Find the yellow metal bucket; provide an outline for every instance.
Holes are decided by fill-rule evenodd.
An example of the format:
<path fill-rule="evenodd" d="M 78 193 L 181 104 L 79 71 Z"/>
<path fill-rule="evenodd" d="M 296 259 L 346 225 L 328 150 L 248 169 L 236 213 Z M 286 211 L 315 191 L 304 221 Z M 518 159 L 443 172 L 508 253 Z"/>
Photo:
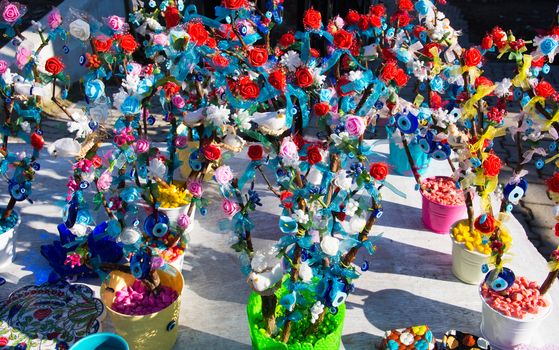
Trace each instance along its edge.
<path fill-rule="evenodd" d="M 166 308 L 158 312 L 147 315 L 139 316 L 132 316 L 126 315 L 113 311 L 110 306 L 114 303 L 115 294 L 108 287 L 116 291 L 133 284 L 135 279 L 132 275 L 118 271 L 111 272 L 107 281 L 102 284 L 101 289 L 101 299 L 106 306 L 116 332 L 124 338 L 129 345 L 131 350 L 170 350 L 174 345 L 178 335 L 181 295 L 184 285 L 183 275 L 172 266 L 172 271 L 167 272 L 160 270 L 157 271 L 162 285 L 169 287 L 178 292 L 178 299 Z"/>

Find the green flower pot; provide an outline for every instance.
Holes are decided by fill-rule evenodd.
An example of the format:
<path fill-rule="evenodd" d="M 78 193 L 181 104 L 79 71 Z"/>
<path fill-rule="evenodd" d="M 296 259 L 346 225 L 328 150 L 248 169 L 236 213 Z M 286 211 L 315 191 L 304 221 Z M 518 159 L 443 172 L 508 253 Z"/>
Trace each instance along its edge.
<path fill-rule="evenodd" d="M 258 325 L 262 318 L 262 300 L 260 295 L 253 292 L 249 297 L 247 308 L 247 313 L 250 330 L 250 334 L 252 342 L 252 348 L 258 350 L 337 350 L 340 348 L 346 308 L 344 304 L 339 307 L 336 315 L 331 316 L 331 320 L 335 325 L 334 330 L 325 337 L 320 339 L 313 344 L 309 342 L 286 344 L 272 338 L 265 334 L 261 333 Z M 279 290 L 276 294 L 281 294 Z M 281 297 L 278 295 L 278 301 Z"/>

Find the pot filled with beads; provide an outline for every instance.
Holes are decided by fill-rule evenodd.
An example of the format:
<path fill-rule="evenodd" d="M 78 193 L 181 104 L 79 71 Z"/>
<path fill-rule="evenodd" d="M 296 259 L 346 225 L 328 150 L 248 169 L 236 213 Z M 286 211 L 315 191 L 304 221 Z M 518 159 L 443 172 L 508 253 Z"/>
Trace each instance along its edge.
<path fill-rule="evenodd" d="M 462 218 L 466 217 L 466 211 L 465 198 L 463 192 L 457 187 L 455 181 L 449 177 L 438 176 L 425 179 L 421 184 L 422 206 L 422 219 L 425 226 L 432 231 L 438 233 L 448 233 L 452 225 Z"/>

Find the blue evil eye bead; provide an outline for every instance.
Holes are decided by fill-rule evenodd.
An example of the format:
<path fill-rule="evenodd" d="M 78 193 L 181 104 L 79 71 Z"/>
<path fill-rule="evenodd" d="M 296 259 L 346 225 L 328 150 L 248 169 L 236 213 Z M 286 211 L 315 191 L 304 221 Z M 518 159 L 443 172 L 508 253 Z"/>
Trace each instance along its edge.
<path fill-rule="evenodd" d="M 62 99 L 67 99 L 68 95 L 68 89 L 64 89 L 61 91 L 61 95 Z"/>
<path fill-rule="evenodd" d="M 154 125 L 156 120 L 156 118 L 152 115 L 150 115 L 147 119 L 148 126 L 149 125 Z"/>
<path fill-rule="evenodd" d="M 505 209 L 507 213 L 508 213 L 512 212 L 513 208 L 513 205 L 510 203 L 507 204 Z"/>
<path fill-rule="evenodd" d="M 23 186 L 17 183 L 15 183 L 9 185 L 9 191 L 11 196 L 17 201 L 22 201 L 28 198 L 28 193 L 27 189 Z"/>
<path fill-rule="evenodd" d="M 175 320 L 171 320 L 173 321 L 169 322 L 166 328 L 166 330 L 170 332 L 171 331 L 175 328 L 176 324 L 176 321 Z"/>
<path fill-rule="evenodd" d="M 301 259 L 303 262 L 307 260 L 308 260 L 308 253 L 305 251 L 303 251 L 301 255 Z"/>
<path fill-rule="evenodd" d="M 267 11 L 265 15 L 268 19 L 271 19 L 273 15 L 271 11 Z"/>
<path fill-rule="evenodd" d="M 365 260 L 361 265 L 360 270 L 361 268 L 361 271 L 365 272 L 369 270 L 369 262 Z"/>
<path fill-rule="evenodd" d="M 426 84 L 423 82 L 422 82 L 419 87 L 420 92 L 421 91 L 424 91 L 426 87 Z"/>
<path fill-rule="evenodd" d="M 505 267 L 501 272 L 494 276 L 496 271 L 494 270 L 490 272 L 486 275 L 485 283 L 489 285 L 491 289 L 497 292 L 501 292 L 506 290 L 511 287 L 514 283 L 515 279 L 515 275 L 513 271 Z"/>
<path fill-rule="evenodd" d="M 207 214 L 207 208 L 203 207 L 204 208 L 200 208 L 200 211 L 199 209 L 201 215 L 204 216 Z"/>
<path fill-rule="evenodd" d="M 535 163 L 535 167 L 539 170 L 541 170 L 545 165 L 545 163 L 543 159 L 537 159 Z"/>
<path fill-rule="evenodd" d="M 379 208 L 380 209 L 375 209 L 373 212 L 374 217 L 378 219 L 383 216 L 383 210 Z"/>
<path fill-rule="evenodd" d="M 95 121 L 90 121 L 88 124 L 89 128 L 93 131 L 95 131 L 98 127 L 98 123 Z"/>
<path fill-rule="evenodd" d="M 381 101 L 377 101 L 376 103 L 375 101 L 374 107 L 378 110 L 382 109 L 384 107 L 384 103 Z"/>
<path fill-rule="evenodd" d="M 347 298 L 348 294 L 344 292 L 340 291 L 338 291 L 332 299 L 332 306 L 337 308 L 339 306 L 343 304 Z"/>
<path fill-rule="evenodd" d="M 511 203 L 516 205 L 519 201 L 525 194 L 527 190 L 528 185 L 527 181 L 523 178 L 521 178 L 518 184 L 507 184 L 504 188 L 504 195 L 506 199 Z"/>
<path fill-rule="evenodd" d="M 418 140 L 418 144 L 421 150 L 425 153 L 429 154 L 433 152 L 434 148 L 433 138 L 434 136 L 432 132 L 428 131 L 424 136 L 420 135 L 418 135 L 417 140 Z"/>
<path fill-rule="evenodd" d="M 153 8 L 157 7 L 155 6 L 157 5 L 155 0 L 150 0 L 148 4 L 149 7 Z"/>
<path fill-rule="evenodd" d="M 160 234 L 163 229 L 168 230 L 169 222 L 169 218 L 162 212 L 157 212 L 157 219 L 155 214 L 151 214 L 145 219 L 144 224 L 144 230 L 148 235 L 152 236 L 161 237 L 155 234 Z M 159 224 L 164 224 L 166 227 L 157 226 Z M 158 227 L 156 231 L 156 226 Z"/>
<path fill-rule="evenodd" d="M 430 156 L 436 160 L 445 160 L 449 158 L 451 153 L 451 149 L 449 145 L 448 144 L 436 143 L 435 148 L 435 149 Z"/>
<path fill-rule="evenodd" d="M 482 271 L 482 273 L 487 273 L 489 270 L 489 268 L 487 264 L 483 264 L 481 269 Z"/>
<path fill-rule="evenodd" d="M 471 129 L 472 125 L 471 120 L 465 120 L 464 123 L 464 127 L 468 129 Z"/>
<path fill-rule="evenodd" d="M 34 162 L 32 165 L 32 167 L 35 171 L 39 171 L 41 167 L 39 163 Z"/>
<path fill-rule="evenodd" d="M 401 115 L 397 117 L 396 122 L 397 126 L 399 130 L 406 134 L 410 134 L 415 132 L 418 128 L 419 126 L 419 122 L 417 117 L 410 113 L 406 114 L 408 115 Z"/>
<path fill-rule="evenodd" d="M 330 307 L 329 310 L 332 315 L 336 315 L 338 312 L 338 308 L 336 307 Z"/>
<path fill-rule="evenodd" d="M 164 223 L 157 223 L 153 228 L 152 234 L 156 237 L 163 237 L 168 231 L 168 225 Z"/>
<path fill-rule="evenodd" d="M 550 71 L 550 66 L 548 64 L 544 64 L 544 67 L 543 65 L 542 70 L 543 74 L 548 74 Z"/>
<path fill-rule="evenodd" d="M 491 287 L 493 290 L 498 292 L 506 290 L 508 286 L 507 282 L 503 279 L 499 277 L 498 278 L 494 280 L 491 284 Z"/>
<path fill-rule="evenodd" d="M 132 224 L 134 227 L 138 227 L 140 223 L 140 220 L 139 219 L 135 219 Z"/>
<path fill-rule="evenodd" d="M 41 129 L 37 129 L 36 131 L 35 129 L 35 133 L 39 135 L 43 135 L 43 131 Z"/>
<path fill-rule="evenodd" d="M 202 168 L 202 164 L 199 160 L 198 158 L 199 158 L 198 150 L 197 150 L 193 152 L 192 152 L 189 157 L 189 164 L 192 170 L 196 171 L 200 171 Z"/>
<path fill-rule="evenodd" d="M 557 148 L 557 143 L 555 142 L 553 142 L 549 144 L 548 149 L 548 150 L 552 152 L 556 150 Z"/>
<path fill-rule="evenodd" d="M 68 54 L 70 51 L 69 47 L 66 45 L 64 45 L 63 48 L 63 52 L 66 54 Z"/>
<path fill-rule="evenodd" d="M 248 32 L 248 30 L 247 26 L 243 25 L 242 24 L 239 28 L 239 32 L 242 36 L 246 36 Z"/>
<path fill-rule="evenodd" d="M 86 57 L 84 55 L 80 55 L 79 59 L 79 63 L 82 67 L 84 65 L 86 61 Z"/>
<path fill-rule="evenodd" d="M 143 251 L 139 251 L 132 255 L 130 262 L 130 266 L 131 272 L 134 277 L 138 279 L 144 279 L 148 277 L 150 271 L 151 265 L 151 256 Z"/>
<path fill-rule="evenodd" d="M 82 189 L 87 189 L 89 186 L 89 182 L 85 181 L 81 181 L 79 187 Z"/>

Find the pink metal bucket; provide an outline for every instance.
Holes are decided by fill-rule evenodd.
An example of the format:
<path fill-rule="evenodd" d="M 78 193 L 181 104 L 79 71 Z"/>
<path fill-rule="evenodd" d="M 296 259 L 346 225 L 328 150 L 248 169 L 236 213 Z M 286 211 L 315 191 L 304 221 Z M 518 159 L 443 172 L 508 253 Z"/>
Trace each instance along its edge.
<path fill-rule="evenodd" d="M 453 224 L 459 220 L 463 219 L 467 215 L 466 206 L 465 204 L 452 206 L 453 205 L 445 205 L 432 201 L 424 196 L 422 191 L 420 191 L 422 196 L 422 220 L 426 228 L 438 234 L 448 234 Z"/>

